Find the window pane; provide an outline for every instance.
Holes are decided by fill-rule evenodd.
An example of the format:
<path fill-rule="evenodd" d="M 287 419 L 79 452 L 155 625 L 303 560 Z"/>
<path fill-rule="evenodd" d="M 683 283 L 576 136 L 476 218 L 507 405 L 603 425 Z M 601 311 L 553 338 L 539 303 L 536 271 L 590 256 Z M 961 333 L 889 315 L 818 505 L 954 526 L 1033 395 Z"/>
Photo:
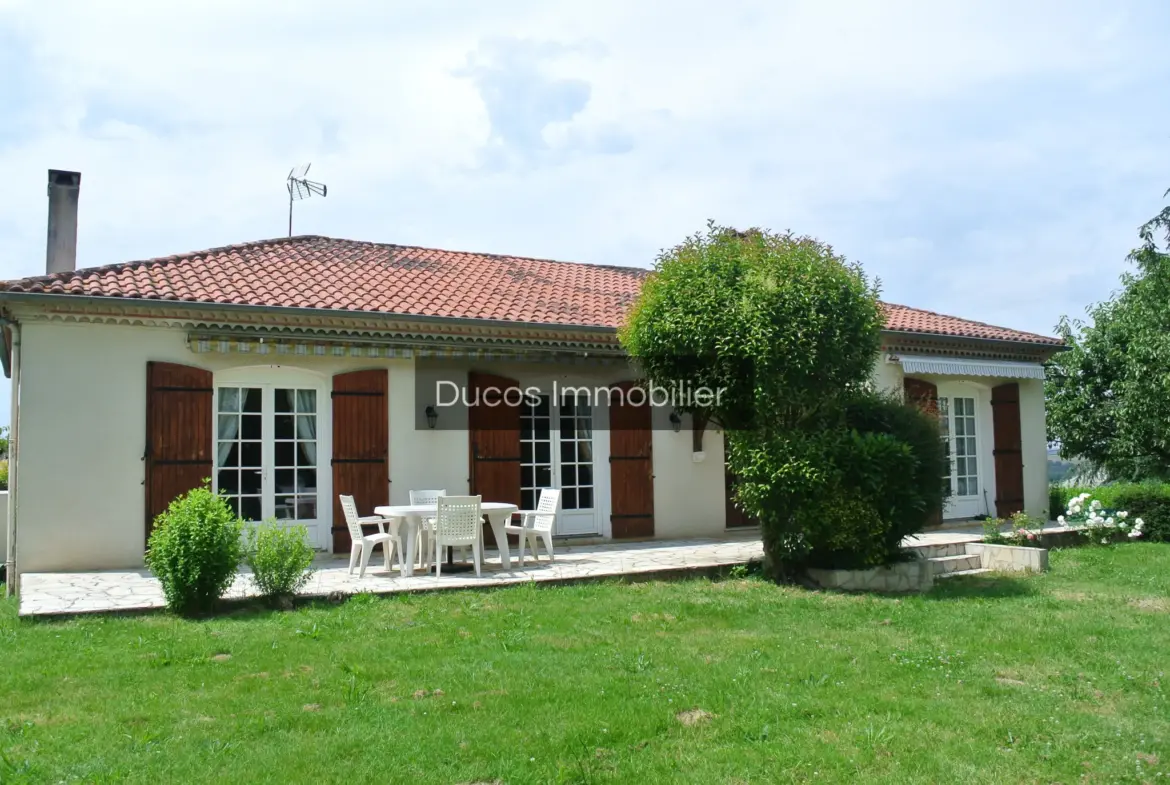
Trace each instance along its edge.
<path fill-rule="evenodd" d="M 582 463 L 592 463 L 592 459 L 591 442 L 582 442 L 577 444 L 577 460 Z"/>
<path fill-rule="evenodd" d="M 584 487 L 578 489 L 578 509 L 591 509 L 593 506 L 593 493 L 592 488 Z"/>
<path fill-rule="evenodd" d="M 261 390 L 258 388 L 245 388 L 241 390 L 243 402 L 242 407 L 242 411 L 248 413 L 260 413 L 262 402 Z"/>
<path fill-rule="evenodd" d="M 254 496 L 250 497 L 241 497 L 239 501 L 240 516 L 246 520 L 255 521 L 261 520 L 262 514 L 261 500 L 259 496 Z"/>
<path fill-rule="evenodd" d="M 525 465 L 521 467 L 521 486 L 530 488 L 534 486 L 535 469 L 530 465 Z"/>
<path fill-rule="evenodd" d="M 275 448 L 275 462 L 276 466 L 286 467 L 295 465 L 295 461 L 296 453 L 294 447 L 294 442 L 276 442 L 274 446 Z"/>
<path fill-rule="evenodd" d="M 559 426 L 561 434 L 561 438 L 572 438 L 575 434 L 575 428 L 576 422 L 574 418 L 562 416 L 559 422 Z"/>
<path fill-rule="evenodd" d="M 967 481 L 965 477 L 959 477 L 957 481 L 957 487 L 956 496 L 967 496 Z"/>
<path fill-rule="evenodd" d="M 219 388 L 219 412 L 238 412 L 240 407 L 239 392 L 238 388 Z"/>
<path fill-rule="evenodd" d="M 291 469 L 275 470 L 275 489 L 277 493 L 292 493 L 295 489 L 295 471 Z"/>
<path fill-rule="evenodd" d="M 521 463 L 532 463 L 533 447 L 531 442 L 521 442 Z"/>
<path fill-rule="evenodd" d="M 575 486 L 577 483 L 577 470 L 575 465 L 570 464 L 562 467 L 562 486 Z"/>
<path fill-rule="evenodd" d="M 275 415 L 275 439 L 293 439 L 295 434 L 294 425 L 294 418 L 291 414 Z"/>
<path fill-rule="evenodd" d="M 298 390 L 296 394 L 297 396 L 297 413 L 316 413 L 316 390 Z"/>
<path fill-rule="evenodd" d="M 539 464 L 547 464 L 551 462 L 551 447 L 549 442 L 538 442 L 535 446 L 535 462 Z"/>
<path fill-rule="evenodd" d="M 540 396 L 538 405 L 535 408 L 535 413 L 540 416 L 547 417 L 550 411 L 550 396 Z"/>
<path fill-rule="evenodd" d="M 295 497 L 291 496 L 278 496 L 275 500 L 275 506 L 274 511 L 276 519 L 285 520 L 292 519 L 295 514 Z"/>
<path fill-rule="evenodd" d="M 530 489 L 523 489 L 521 492 L 521 509 L 528 510 L 534 509 L 535 505 L 534 501 L 535 491 Z"/>
<path fill-rule="evenodd" d="M 221 492 L 231 495 L 237 493 L 239 488 L 239 472 L 236 470 L 220 471 L 218 474 L 218 488 Z"/>
<path fill-rule="evenodd" d="M 955 434 L 958 436 L 963 436 L 965 433 L 965 419 L 961 417 L 956 417 L 954 425 L 955 425 Z"/>
<path fill-rule="evenodd" d="M 312 492 L 316 490 L 316 469 L 301 469 L 297 471 L 297 493 Z"/>
<path fill-rule="evenodd" d="M 560 448 L 560 458 L 562 462 L 572 462 L 576 460 L 576 446 L 574 442 L 570 441 L 562 441 Z"/>
<path fill-rule="evenodd" d="M 297 499 L 297 510 L 296 517 L 300 520 L 311 520 L 317 518 L 317 500 L 315 496 L 299 496 Z"/>
<path fill-rule="evenodd" d="M 535 470 L 535 486 L 542 488 L 551 487 L 551 467 L 547 466 L 537 466 Z"/>
<path fill-rule="evenodd" d="M 282 413 L 290 413 L 294 411 L 294 394 L 292 390 L 282 389 L 277 389 L 275 392 L 275 411 Z"/>
<path fill-rule="evenodd" d="M 316 442 L 312 441 L 304 441 L 298 443 L 298 465 L 303 466 L 317 466 L 316 455 Z"/>
<path fill-rule="evenodd" d="M 567 395 L 562 397 L 561 410 L 562 419 L 567 416 L 572 416 L 575 410 L 575 397 Z"/>
<path fill-rule="evenodd" d="M 259 467 L 261 464 L 261 444 L 258 442 L 246 442 L 241 445 L 241 465 L 247 467 Z"/>
<path fill-rule="evenodd" d="M 246 439 L 258 440 L 262 438 L 262 419 L 260 415 L 243 415 L 241 418 L 241 438 Z"/>
<path fill-rule="evenodd" d="M 238 466 L 239 451 L 239 447 L 238 443 L 232 442 L 220 442 L 217 452 L 217 457 L 220 466 L 229 467 Z"/>
<path fill-rule="evenodd" d="M 521 439 L 528 440 L 532 438 L 533 434 L 533 422 L 531 418 L 525 417 L 521 419 Z"/>
<path fill-rule="evenodd" d="M 550 422 L 548 418 L 543 417 L 535 420 L 534 425 L 534 436 L 538 439 L 548 440 L 550 433 Z"/>
<path fill-rule="evenodd" d="M 956 455 L 961 456 L 966 456 L 966 440 L 961 438 L 956 440 Z"/>
<path fill-rule="evenodd" d="M 218 426 L 217 437 L 224 441 L 235 439 L 239 436 L 240 419 L 238 415 L 230 414 L 226 415 L 222 414 L 218 416 Z"/>
<path fill-rule="evenodd" d="M 251 470 L 245 469 L 240 472 L 240 490 L 242 494 L 253 494 L 257 495 L 261 493 L 261 488 L 262 476 L 259 470 Z"/>
<path fill-rule="evenodd" d="M 577 491 L 573 488 L 567 488 L 562 490 L 562 508 L 568 510 L 577 509 Z"/>
<path fill-rule="evenodd" d="M 592 465 L 582 465 L 578 467 L 578 484 L 582 486 L 589 486 L 593 484 L 593 480 Z"/>

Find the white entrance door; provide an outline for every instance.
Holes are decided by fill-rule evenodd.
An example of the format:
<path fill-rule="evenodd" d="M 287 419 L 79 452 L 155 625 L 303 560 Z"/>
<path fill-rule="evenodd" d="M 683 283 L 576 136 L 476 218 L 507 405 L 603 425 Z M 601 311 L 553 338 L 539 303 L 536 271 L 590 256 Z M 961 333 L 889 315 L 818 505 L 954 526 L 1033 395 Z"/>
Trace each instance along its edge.
<path fill-rule="evenodd" d="M 938 401 L 941 433 L 950 458 L 950 480 L 951 495 L 944 511 L 944 518 L 972 518 L 984 513 L 979 453 L 976 397 L 967 395 L 944 396 L 941 390 Z"/>
<path fill-rule="evenodd" d="M 216 440 L 214 489 L 226 496 L 233 510 L 245 520 L 256 521 L 273 518 L 281 522 L 304 524 L 308 530 L 310 544 L 326 548 L 325 536 L 329 533 L 327 497 L 323 492 L 319 458 L 328 454 L 322 449 L 320 416 L 321 390 L 315 386 L 268 384 L 216 384 Z"/>
<path fill-rule="evenodd" d="M 554 535 L 596 535 L 600 531 L 595 489 L 593 409 L 588 396 L 564 394 L 558 402 L 546 395 L 525 403 L 521 409 L 521 509 L 535 509 L 542 488 L 561 488 L 561 507 Z"/>

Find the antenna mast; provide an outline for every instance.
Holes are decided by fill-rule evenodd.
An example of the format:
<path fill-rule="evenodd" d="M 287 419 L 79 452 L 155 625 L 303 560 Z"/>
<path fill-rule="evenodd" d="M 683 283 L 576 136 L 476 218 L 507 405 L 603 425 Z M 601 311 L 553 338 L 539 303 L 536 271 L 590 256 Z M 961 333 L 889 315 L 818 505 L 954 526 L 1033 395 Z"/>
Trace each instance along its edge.
<path fill-rule="evenodd" d="M 305 200 L 314 194 L 323 197 L 327 196 L 327 188 L 325 184 L 308 180 L 306 176 L 311 166 L 311 162 L 302 166 L 293 168 L 287 177 L 286 184 L 289 195 L 289 220 L 288 227 L 289 237 L 292 236 L 293 201 Z"/>

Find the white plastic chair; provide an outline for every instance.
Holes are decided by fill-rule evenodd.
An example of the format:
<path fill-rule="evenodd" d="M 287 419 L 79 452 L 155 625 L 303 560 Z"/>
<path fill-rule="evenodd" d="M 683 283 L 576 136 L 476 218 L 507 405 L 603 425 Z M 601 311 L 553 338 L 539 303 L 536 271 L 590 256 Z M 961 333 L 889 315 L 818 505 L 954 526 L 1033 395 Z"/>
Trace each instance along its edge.
<path fill-rule="evenodd" d="M 471 546 L 477 578 L 481 575 L 483 518 L 481 504 L 482 496 L 442 496 L 437 499 L 437 511 L 433 535 L 435 574 L 440 577 L 442 561 L 441 552 L 444 547 L 453 546 L 457 547 Z"/>
<path fill-rule="evenodd" d="M 396 548 L 400 567 L 402 563 L 402 548 L 401 539 L 397 532 L 389 533 L 385 531 L 385 519 L 380 516 L 359 517 L 353 496 L 339 495 L 345 518 L 352 539 L 349 573 L 351 575 L 360 555 L 360 567 L 359 578 L 363 578 L 374 547 L 379 544 L 383 544 L 384 563 L 387 571 L 391 570 L 391 554 Z M 375 534 L 365 535 L 362 528 L 362 524 L 377 524 L 379 532 Z"/>
<path fill-rule="evenodd" d="M 537 544 L 539 538 L 543 543 L 551 563 L 554 559 L 553 544 L 552 538 L 561 494 L 560 489 L 542 489 L 536 510 L 516 512 L 521 518 L 520 525 L 508 524 L 504 526 L 505 533 L 518 534 L 519 544 L 519 562 L 522 567 L 525 562 L 525 541 L 530 545 L 534 561 L 538 561 Z"/>
<path fill-rule="evenodd" d="M 426 517 L 419 520 L 417 552 L 420 556 L 422 567 L 429 567 L 429 536 L 434 528 L 434 517 Z M 435 505 L 439 497 L 447 495 L 445 489 L 443 490 L 409 490 L 410 505 Z"/>

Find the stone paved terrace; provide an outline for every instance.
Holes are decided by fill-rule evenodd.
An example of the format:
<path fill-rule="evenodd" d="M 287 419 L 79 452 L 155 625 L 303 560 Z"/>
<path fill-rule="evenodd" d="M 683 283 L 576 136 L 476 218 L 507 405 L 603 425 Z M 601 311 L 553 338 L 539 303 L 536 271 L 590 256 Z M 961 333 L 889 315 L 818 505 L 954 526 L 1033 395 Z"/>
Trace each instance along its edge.
<path fill-rule="evenodd" d="M 504 572 L 495 551 L 488 552 L 482 576 L 477 578 L 473 572 L 446 573 L 439 577 L 423 574 L 400 578 L 396 568 L 387 574 L 377 553 L 363 578 L 348 573 L 348 557 L 324 556 L 315 563 L 316 571 L 300 596 L 314 597 L 365 592 L 379 594 L 504 586 L 530 582 L 559 582 L 610 577 L 684 573 L 743 564 L 763 556 L 757 532 L 731 533 L 721 540 L 699 539 L 556 547 L 556 561 L 550 564 L 543 556 L 537 565 L 530 558 L 522 569 L 513 554 L 512 570 Z M 164 605 L 160 585 L 145 568 L 88 572 L 29 573 L 22 575 L 19 608 L 20 616 L 42 616 L 158 609 Z M 907 545 L 976 541 L 979 537 L 963 532 L 930 532 L 908 539 Z M 250 575 L 246 570 L 237 576 L 228 596 L 236 599 L 255 595 Z"/>

